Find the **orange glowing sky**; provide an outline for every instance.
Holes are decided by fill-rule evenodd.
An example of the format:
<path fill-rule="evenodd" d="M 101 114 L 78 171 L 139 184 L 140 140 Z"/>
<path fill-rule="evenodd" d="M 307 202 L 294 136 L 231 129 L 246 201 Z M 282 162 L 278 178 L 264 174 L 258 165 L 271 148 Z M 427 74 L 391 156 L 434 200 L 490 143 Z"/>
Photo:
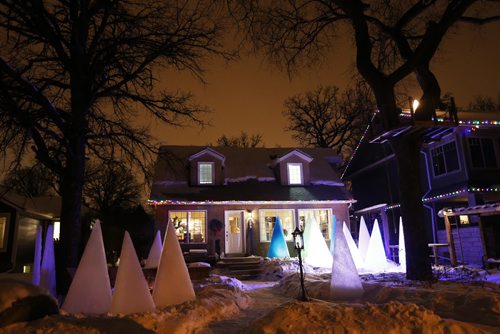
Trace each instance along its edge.
<path fill-rule="evenodd" d="M 161 78 L 163 86 L 171 90 L 179 89 L 191 91 L 199 104 L 208 106 L 213 112 L 205 117 L 212 125 L 204 128 L 174 128 L 156 124 L 152 125 L 152 133 L 162 144 L 177 145 L 206 145 L 214 142 L 221 135 L 237 136 L 242 131 L 252 134 L 261 133 L 266 147 L 278 146 L 287 147 L 299 145 L 291 139 L 291 133 L 284 131 L 286 121 L 282 114 L 284 101 L 287 97 L 313 89 L 320 85 L 335 85 L 343 89 L 348 83 L 354 70 L 354 52 L 348 40 L 338 43 L 337 49 L 330 54 L 328 59 L 314 68 L 301 71 L 290 80 L 286 74 L 273 68 L 258 56 L 242 56 L 240 60 L 227 64 L 220 60 L 205 63 L 207 84 L 204 85 L 188 74 L 177 74 L 167 80 Z M 462 30 L 447 36 L 433 61 L 432 68 L 437 76 L 443 93 L 452 92 L 458 106 L 464 107 L 477 95 L 490 96 L 495 99 L 500 92 L 500 24 L 496 23 L 484 28 L 466 31 L 469 26 L 464 26 Z M 420 95 L 419 91 L 410 89 L 408 93 L 415 97 Z"/>

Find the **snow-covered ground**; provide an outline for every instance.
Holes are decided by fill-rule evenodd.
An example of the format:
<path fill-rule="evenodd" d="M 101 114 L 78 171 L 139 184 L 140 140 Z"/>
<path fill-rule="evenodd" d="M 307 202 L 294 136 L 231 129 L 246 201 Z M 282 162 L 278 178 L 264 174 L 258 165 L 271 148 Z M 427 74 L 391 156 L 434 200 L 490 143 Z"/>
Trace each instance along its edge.
<path fill-rule="evenodd" d="M 224 276 L 214 275 L 200 282 L 195 282 L 196 300 L 154 312 L 124 316 L 114 316 L 88 317 L 81 315 L 60 314 L 29 322 L 13 324 L 0 329 L 0 333 L 208 333 L 380 333 L 500 333 L 500 272 L 460 267 L 455 269 L 444 267 L 433 268 L 438 279 L 429 283 L 407 281 L 402 273 L 365 274 L 361 276 L 365 293 L 360 299 L 348 302 L 331 301 L 329 297 L 330 273 L 326 270 L 319 270 L 306 266 L 306 288 L 311 301 L 303 302 L 297 300 L 300 285 L 297 270 L 297 261 L 265 260 L 262 281 L 241 282 Z"/>

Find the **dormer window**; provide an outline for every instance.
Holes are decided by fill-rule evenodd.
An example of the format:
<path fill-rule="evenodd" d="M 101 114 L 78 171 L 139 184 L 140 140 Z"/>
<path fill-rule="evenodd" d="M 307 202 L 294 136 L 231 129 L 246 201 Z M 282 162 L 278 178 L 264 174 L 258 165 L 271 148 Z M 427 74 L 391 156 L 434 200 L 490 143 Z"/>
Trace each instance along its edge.
<path fill-rule="evenodd" d="M 201 185 L 209 185 L 214 184 L 214 163 L 212 162 L 199 162 L 198 165 L 198 183 Z"/>
<path fill-rule="evenodd" d="M 288 176 L 288 184 L 291 185 L 302 185 L 303 183 L 303 174 L 302 163 L 289 163 L 287 164 Z"/>

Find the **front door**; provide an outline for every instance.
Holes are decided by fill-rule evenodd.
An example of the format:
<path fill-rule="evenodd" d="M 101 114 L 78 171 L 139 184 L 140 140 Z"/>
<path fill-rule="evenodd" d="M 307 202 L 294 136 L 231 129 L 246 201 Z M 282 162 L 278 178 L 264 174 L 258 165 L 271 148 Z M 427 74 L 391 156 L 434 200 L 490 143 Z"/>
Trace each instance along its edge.
<path fill-rule="evenodd" d="M 244 254 L 244 241 L 243 237 L 244 223 L 243 224 L 244 216 L 244 211 L 240 210 L 238 211 L 225 211 L 225 251 L 226 255 L 237 254 Z"/>

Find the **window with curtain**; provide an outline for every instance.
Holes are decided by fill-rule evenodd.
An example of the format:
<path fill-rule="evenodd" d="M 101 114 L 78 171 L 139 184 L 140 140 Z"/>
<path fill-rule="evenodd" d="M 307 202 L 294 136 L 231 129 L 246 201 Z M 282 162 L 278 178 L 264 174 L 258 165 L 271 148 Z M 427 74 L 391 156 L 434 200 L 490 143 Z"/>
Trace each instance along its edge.
<path fill-rule="evenodd" d="M 207 185 L 215 183 L 214 182 L 213 177 L 214 173 L 213 169 L 214 167 L 214 163 L 212 162 L 200 162 L 198 165 L 198 176 L 199 184 Z"/>
<path fill-rule="evenodd" d="M 272 235 L 276 221 L 276 217 L 279 216 L 285 237 L 286 241 L 292 241 L 293 237 L 291 233 L 295 230 L 295 224 L 294 209 L 264 209 L 259 211 L 260 229 L 260 238 L 261 242 L 270 242 L 272 238 Z"/>
<path fill-rule="evenodd" d="M 179 242 L 188 243 L 206 243 L 206 211 L 169 211 L 169 220 L 173 223 L 177 238 L 178 238 Z"/>
<path fill-rule="evenodd" d="M 287 164 L 288 176 L 288 184 L 291 185 L 302 185 L 303 183 L 302 164 L 300 163 L 289 163 Z"/>
<path fill-rule="evenodd" d="M 309 213 L 316 221 L 319 224 L 320 230 L 325 240 L 330 240 L 331 232 L 331 209 L 298 209 L 299 223 L 299 227 L 304 230 L 306 223 Z"/>

